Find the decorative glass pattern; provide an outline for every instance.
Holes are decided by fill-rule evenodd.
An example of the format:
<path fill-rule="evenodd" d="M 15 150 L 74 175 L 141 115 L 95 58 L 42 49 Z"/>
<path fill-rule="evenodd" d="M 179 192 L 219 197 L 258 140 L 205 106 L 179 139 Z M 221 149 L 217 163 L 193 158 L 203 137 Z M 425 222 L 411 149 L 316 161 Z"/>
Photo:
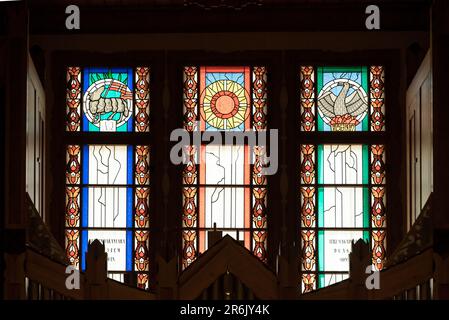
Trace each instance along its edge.
<path fill-rule="evenodd" d="M 383 268 L 385 257 L 385 229 L 386 225 L 385 204 L 385 154 L 383 145 L 341 145 L 326 144 L 324 145 L 301 145 L 300 185 L 301 257 L 302 293 L 308 292 L 314 285 L 318 288 L 332 284 L 348 277 L 349 267 L 348 255 L 351 249 L 351 242 L 360 239 L 372 244 L 373 252 L 373 267 L 379 270 Z M 315 280 L 319 281 L 315 284 L 311 283 Z"/>
<path fill-rule="evenodd" d="M 351 242 L 360 239 L 371 243 L 373 268 L 380 271 L 385 263 L 386 233 L 386 195 L 385 146 L 381 144 L 369 144 L 367 139 L 359 144 L 343 144 L 334 132 L 339 131 L 354 132 L 361 131 L 372 132 L 371 138 L 382 141 L 382 137 L 376 135 L 376 132 L 385 131 L 385 71 L 383 66 L 320 66 L 306 65 L 299 68 L 300 95 L 300 129 L 312 143 L 300 145 L 300 230 L 299 237 L 301 241 L 301 289 L 303 293 L 341 281 L 348 277 L 349 265 L 348 255 L 351 249 Z M 313 131 L 324 132 L 317 136 Z"/>
<path fill-rule="evenodd" d="M 386 226 L 386 202 L 385 185 L 386 181 L 385 172 L 385 145 L 371 145 L 371 183 L 372 187 L 371 192 L 371 220 L 372 228 L 373 264 L 375 270 L 382 270 L 385 262 L 386 232 L 385 234 Z"/>
<path fill-rule="evenodd" d="M 385 131 L 385 92 L 384 87 L 385 75 L 383 66 L 352 66 L 348 67 L 334 66 L 301 66 L 299 74 L 300 80 L 300 124 L 301 131 Z"/>
<path fill-rule="evenodd" d="M 304 66 L 300 68 L 301 94 L 300 92 L 301 114 L 301 131 L 314 131 L 316 122 L 315 117 L 315 75 L 314 68 L 311 66 Z"/>
<path fill-rule="evenodd" d="M 316 189 L 316 146 L 307 144 L 307 145 L 300 145 L 300 205 L 301 211 L 300 215 L 301 227 L 300 237 L 301 249 L 301 265 L 300 270 L 302 275 L 301 279 L 301 293 L 307 293 L 316 288 L 316 265 L 317 261 L 316 240 Z"/>
<path fill-rule="evenodd" d="M 183 242 L 182 262 L 183 268 L 187 267 L 202 253 L 208 248 L 208 234 L 215 229 L 236 239 L 263 261 L 267 259 L 266 203 L 267 199 L 266 177 L 262 173 L 265 149 L 257 146 L 253 149 L 246 145 L 201 145 L 199 149 L 193 146 L 186 146 L 185 153 L 188 158 L 183 171 L 183 203 L 182 236 Z M 189 66 L 184 68 L 184 127 L 188 132 L 201 131 L 230 131 L 265 130 L 267 109 L 267 77 L 266 68 L 261 66 L 223 67 Z M 200 125 L 196 127 L 197 120 Z"/>
<path fill-rule="evenodd" d="M 66 105 L 67 112 L 66 131 L 111 132 L 149 132 L 149 125 L 150 100 L 149 93 L 150 69 L 146 67 L 126 68 L 95 68 L 67 67 L 67 82 Z"/>
<path fill-rule="evenodd" d="M 368 99 L 367 95 L 368 89 L 367 67 L 353 67 L 349 68 L 337 67 L 317 67 L 317 89 L 318 95 L 317 99 L 318 109 L 318 131 L 368 131 Z"/>
<path fill-rule="evenodd" d="M 198 72 L 197 67 L 189 66 L 191 67 L 185 67 L 183 76 L 184 80 L 183 96 L 184 100 L 184 127 L 187 131 L 192 132 L 196 129 L 197 114 L 198 94 Z"/>
<path fill-rule="evenodd" d="M 109 277 L 118 281 L 136 282 L 139 288 L 147 289 L 149 285 L 150 259 L 149 255 L 150 223 L 149 206 L 150 188 L 150 146 L 139 145 L 91 144 L 93 138 L 81 136 L 81 144 L 68 144 L 66 148 L 66 200 L 65 219 L 66 253 L 71 264 L 82 270 L 86 268 L 86 254 L 89 242 L 97 239 L 103 242 L 108 256 L 107 267 Z M 100 135 L 104 132 L 126 132 L 139 134 L 149 132 L 150 108 L 150 68 L 143 66 L 132 68 L 96 68 L 78 67 L 67 67 L 66 117 L 66 131 L 74 132 L 79 131 L 96 133 Z M 68 142 L 73 136 L 69 135 Z"/>
<path fill-rule="evenodd" d="M 198 167 L 196 160 L 198 151 L 194 145 L 185 147 L 184 153 L 189 157 L 187 163 L 183 169 L 183 207 L 182 226 L 184 229 L 182 232 L 182 266 L 184 270 L 188 266 L 197 259 L 198 245 L 197 233 L 198 223 Z M 183 91 L 184 129 L 190 133 L 197 130 L 198 102 L 198 67 L 190 66 L 184 68 L 183 72 L 184 86 Z"/>
<path fill-rule="evenodd" d="M 267 100 L 267 88 L 266 90 L 267 82 L 267 75 L 265 67 L 254 67 L 253 70 L 253 127 L 257 130 L 261 130 L 266 129 Z"/>
<path fill-rule="evenodd" d="M 66 103 L 67 118 L 66 121 L 66 131 L 80 131 L 81 90 L 81 68 L 77 67 L 67 67 L 67 74 L 66 78 L 67 80 Z"/>
<path fill-rule="evenodd" d="M 149 91 L 150 75 L 150 71 L 148 67 L 138 67 L 135 71 L 135 90 L 134 94 L 135 98 L 135 132 L 149 132 L 149 120 L 150 106 Z"/>
<path fill-rule="evenodd" d="M 370 66 L 370 87 L 371 109 L 371 131 L 385 131 L 385 108 L 384 101 L 385 103 L 384 80 L 384 70 L 383 66 Z"/>
<path fill-rule="evenodd" d="M 201 118 L 201 131 L 212 130 L 230 130 L 243 131 L 250 127 L 250 119 L 249 115 L 251 110 L 250 101 L 250 67 L 240 67 L 236 68 L 228 67 L 200 67 L 200 103 L 199 107 Z"/>
<path fill-rule="evenodd" d="M 120 69 L 84 68 L 83 71 L 83 131 L 102 132 L 121 132 L 132 131 L 133 103 L 133 72 L 132 68 Z"/>

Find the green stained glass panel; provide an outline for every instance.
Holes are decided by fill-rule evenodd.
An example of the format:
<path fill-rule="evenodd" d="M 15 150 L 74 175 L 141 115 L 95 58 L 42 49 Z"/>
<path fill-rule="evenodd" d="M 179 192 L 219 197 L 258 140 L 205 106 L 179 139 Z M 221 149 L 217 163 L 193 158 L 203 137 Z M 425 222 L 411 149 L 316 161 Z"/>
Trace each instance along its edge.
<path fill-rule="evenodd" d="M 318 67 L 316 81 L 317 87 L 317 104 L 318 112 L 317 123 L 318 131 L 368 131 L 369 127 L 368 106 L 368 96 L 369 92 L 368 85 L 368 68 L 363 66 L 355 67 Z"/>

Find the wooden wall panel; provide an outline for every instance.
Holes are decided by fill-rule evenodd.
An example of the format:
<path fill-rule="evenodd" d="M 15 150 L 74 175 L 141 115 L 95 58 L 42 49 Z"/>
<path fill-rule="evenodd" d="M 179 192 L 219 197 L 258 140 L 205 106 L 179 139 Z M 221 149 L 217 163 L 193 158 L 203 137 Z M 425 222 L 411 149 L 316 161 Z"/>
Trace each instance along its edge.
<path fill-rule="evenodd" d="M 433 136 L 432 123 L 433 119 L 432 92 L 431 55 L 429 51 L 420 67 L 407 91 L 407 98 L 406 102 L 407 108 L 407 222 L 407 230 L 409 230 L 425 205 L 433 189 Z"/>

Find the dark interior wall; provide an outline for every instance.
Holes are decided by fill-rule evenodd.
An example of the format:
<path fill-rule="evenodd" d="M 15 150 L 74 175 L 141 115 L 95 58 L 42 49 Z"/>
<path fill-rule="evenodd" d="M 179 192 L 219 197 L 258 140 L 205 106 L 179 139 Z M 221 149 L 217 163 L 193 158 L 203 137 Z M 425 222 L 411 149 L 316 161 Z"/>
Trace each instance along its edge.
<path fill-rule="evenodd" d="M 1 214 L 0 223 L 0 237 L 1 241 L 0 248 L 0 273 L 1 271 L 0 282 L 1 287 L 0 290 L 0 299 L 3 299 L 4 281 L 4 248 L 4 230 L 5 218 L 3 214 Z M 5 74 L 4 65 L 3 62 L 0 66 L 0 105 L 2 108 L 5 104 Z M 2 138 L 0 145 L 1 145 L 1 154 L 4 155 L 6 150 L 5 131 L 4 117 L 1 117 L 0 124 L 1 131 L 0 135 Z M 3 185 L 4 184 L 5 178 L 5 165 L 4 156 L 2 156 L 0 162 L 0 179 Z M 5 207 L 4 194 L 2 191 L 0 194 L 1 209 L 0 210 L 4 213 L 6 208 Z M 0 61 L 5 61 L 5 50 L 4 46 L 0 44 Z M 0 27 L 0 40 L 1 38 L 1 29 Z M 4 188 L 7 186 L 1 186 Z"/>
<path fill-rule="evenodd" d="M 422 48 L 429 48 L 429 34 L 427 30 L 417 31 L 393 31 L 389 32 L 379 31 L 316 32 L 198 32 L 187 33 L 183 32 L 175 33 L 107 33 L 97 34 L 91 33 L 81 34 L 67 30 L 64 34 L 31 34 L 29 46 L 38 45 L 48 54 L 56 50 L 85 50 L 107 52 L 133 50 L 206 50 L 227 52 L 231 51 L 248 50 L 298 50 L 302 49 L 332 51 L 346 51 L 370 49 L 405 49 L 415 42 Z"/>
<path fill-rule="evenodd" d="M 215 64 L 220 63 L 222 58 L 232 61 L 232 56 L 243 57 L 262 50 L 267 58 L 271 55 L 280 59 L 279 70 L 274 70 L 277 81 L 291 81 L 287 74 L 298 67 L 285 57 L 306 51 L 316 53 L 328 64 L 340 64 L 342 60 L 350 62 L 353 55 L 356 62 L 370 57 L 376 59 L 372 51 L 384 52 L 384 56 L 394 65 L 395 75 L 387 75 L 397 92 L 392 93 L 396 99 L 386 106 L 395 122 L 389 126 L 397 126 L 400 139 L 394 137 L 394 147 L 399 149 L 405 155 L 405 107 L 405 95 L 409 75 L 417 62 L 409 63 L 411 46 L 427 52 L 430 37 L 424 30 L 415 32 L 270 32 L 202 33 L 121 34 L 86 34 L 30 35 L 30 47 L 37 46 L 45 57 L 41 63 L 45 63 L 44 86 L 46 93 L 47 114 L 46 125 L 46 213 L 54 234 L 63 244 L 63 203 L 61 190 L 64 184 L 63 173 L 58 173 L 64 160 L 62 138 L 64 127 L 64 119 L 57 116 L 65 106 L 59 97 L 65 93 L 57 92 L 65 86 L 55 82 L 55 79 L 64 79 L 65 69 L 59 68 L 65 56 L 70 57 L 70 61 L 76 61 L 78 54 L 80 61 L 85 61 L 88 56 L 106 56 L 105 64 L 109 65 L 114 63 L 114 56 L 120 63 L 129 59 L 130 63 L 144 59 L 144 54 L 160 56 L 157 79 L 160 83 L 156 92 L 152 92 L 154 98 L 160 101 L 160 105 L 152 103 L 151 112 L 153 122 L 163 104 L 167 108 L 170 115 L 178 113 L 180 118 L 182 105 L 174 105 L 175 97 L 182 93 L 175 91 L 176 85 L 166 83 L 178 78 L 165 57 L 175 56 L 182 60 L 183 54 L 194 55 L 193 49 L 209 63 L 215 59 Z M 395 170 L 395 175 L 399 180 L 393 191 L 398 194 L 396 205 L 389 214 L 390 224 L 394 229 L 390 230 L 387 249 L 390 253 L 403 236 L 405 231 L 405 157 L 393 159 L 394 167 L 388 165 L 388 170 Z M 274 121 L 288 133 L 290 128 L 297 126 L 299 120 L 292 116 L 297 111 L 288 109 L 294 107 L 285 101 L 294 101 L 294 95 L 298 93 L 294 87 L 286 90 L 286 99 L 281 100 L 278 89 L 269 113 L 282 112 L 287 120 L 283 125 L 279 119 Z M 293 194 L 297 176 L 289 174 L 280 179 L 279 171 L 270 188 L 278 190 L 275 194 L 287 198 L 289 202 L 293 197 L 282 193 Z M 153 188 L 165 189 L 164 180 L 168 178 L 172 183 L 179 183 L 164 162 L 159 162 L 163 170 Z M 295 144 L 296 137 L 290 134 L 285 137 L 287 147 Z M 181 205 L 178 212 L 163 212 L 160 214 L 175 217 L 180 214 Z M 282 212 L 272 212 L 273 219 L 281 219 Z M 156 136 L 155 141 L 168 141 L 167 137 Z M 288 206 L 282 210 L 289 210 L 284 214 L 295 215 Z M 101 65 L 102 59 L 97 57 L 94 64 Z M 169 134 L 167 130 L 161 129 L 160 134 Z M 282 83 L 278 83 L 273 86 L 279 89 Z M 169 258 L 173 253 L 164 254 Z M 290 186 L 286 190 L 285 183 Z M 239 61 L 249 60 L 243 58 Z"/>
<path fill-rule="evenodd" d="M 5 214 L 6 209 L 4 192 L 0 192 L 1 211 L 0 218 L 0 274 L 0 299 L 4 299 L 4 287 L 5 263 L 4 259 L 5 245 Z M 0 5 L 0 61 L 6 61 L 7 52 L 4 43 L 6 43 L 7 23 L 6 14 L 7 16 L 6 8 Z M 2 156 L 0 160 L 0 178 L 2 182 L 2 189 L 5 190 L 5 156 L 6 152 L 5 118 L 1 117 L 0 123 L 1 151 Z M 5 97 L 6 77 L 6 68 L 4 63 L 0 63 L 0 107 L 4 109 L 6 101 Z"/>

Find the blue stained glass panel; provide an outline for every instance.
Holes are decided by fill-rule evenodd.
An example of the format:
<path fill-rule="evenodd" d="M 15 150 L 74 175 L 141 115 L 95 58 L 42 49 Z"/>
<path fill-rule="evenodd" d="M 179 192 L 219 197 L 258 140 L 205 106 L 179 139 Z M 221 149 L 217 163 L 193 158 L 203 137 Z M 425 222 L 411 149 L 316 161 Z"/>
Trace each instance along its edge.
<path fill-rule="evenodd" d="M 83 68 L 83 108 L 82 125 L 83 131 L 98 132 L 129 132 L 133 130 L 133 72 L 131 68 Z"/>
<path fill-rule="evenodd" d="M 81 265 L 84 271 L 85 265 L 85 255 L 87 251 L 89 242 L 98 239 L 105 243 L 108 254 L 108 271 L 132 271 L 132 233 L 133 221 L 134 191 L 132 186 L 134 182 L 134 147 L 129 145 L 83 145 L 83 151 L 87 155 L 83 158 L 82 169 L 82 193 L 81 197 L 82 207 L 81 225 L 83 229 L 81 243 L 82 258 Z"/>

